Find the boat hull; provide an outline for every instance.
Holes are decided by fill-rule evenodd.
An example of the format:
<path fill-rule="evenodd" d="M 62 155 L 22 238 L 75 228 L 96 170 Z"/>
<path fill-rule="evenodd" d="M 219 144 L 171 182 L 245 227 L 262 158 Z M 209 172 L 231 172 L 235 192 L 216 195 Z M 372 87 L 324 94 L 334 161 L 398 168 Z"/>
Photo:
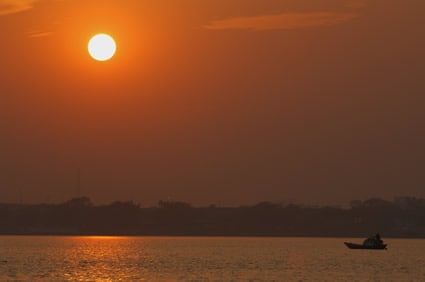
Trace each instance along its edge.
<path fill-rule="evenodd" d="M 352 243 L 348 242 L 344 242 L 345 245 L 350 249 L 361 249 L 378 250 L 385 250 L 387 246 L 387 244 L 378 245 L 374 246 L 367 246 L 360 244 Z"/>

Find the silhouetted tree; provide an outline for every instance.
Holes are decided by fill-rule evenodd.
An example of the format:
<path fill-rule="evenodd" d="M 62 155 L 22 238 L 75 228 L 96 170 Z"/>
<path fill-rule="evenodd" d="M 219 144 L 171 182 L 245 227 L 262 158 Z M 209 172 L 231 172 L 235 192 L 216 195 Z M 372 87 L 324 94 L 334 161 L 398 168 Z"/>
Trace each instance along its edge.
<path fill-rule="evenodd" d="M 184 202 L 172 201 L 162 201 L 162 200 L 158 202 L 158 206 L 161 208 L 172 209 L 192 208 L 193 207 L 189 204 Z"/>
<path fill-rule="evenodd" d="M 74 198 L 64 203 L 65 206 L 73 208 L 77 208 L 92 207 L 93 205 L 91 201 L 88 197 L 81 197 L 77 198 Z"/>

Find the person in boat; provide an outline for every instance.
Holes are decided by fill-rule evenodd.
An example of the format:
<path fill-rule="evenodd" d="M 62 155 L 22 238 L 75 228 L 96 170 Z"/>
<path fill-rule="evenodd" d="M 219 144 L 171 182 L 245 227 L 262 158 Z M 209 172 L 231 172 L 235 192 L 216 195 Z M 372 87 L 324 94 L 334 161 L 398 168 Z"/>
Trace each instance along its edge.
<path fill-rule="evenodd" d="M 375 239 L 378 245 L 382 245 L 383 244 L 383 240 L 381 238 L 379 233 L 378 232 L 375 236 Z"/>
<path fill-rule="evenodd" d="M 370 237 L 365 240 L 364 239 L 363 245 L 368 247 L 381 246 L 383 245 L 383 242 L 381 238 L 379 233 L 378 233 L 374 236 Z"/>

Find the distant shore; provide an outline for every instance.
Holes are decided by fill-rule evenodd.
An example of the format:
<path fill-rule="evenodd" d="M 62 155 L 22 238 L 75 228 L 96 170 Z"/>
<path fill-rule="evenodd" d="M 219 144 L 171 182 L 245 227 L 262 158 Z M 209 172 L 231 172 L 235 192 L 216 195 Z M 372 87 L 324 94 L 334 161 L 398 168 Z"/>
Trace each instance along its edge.
<path fill-rule="evenodd" d="M 176 202 L 160 202 L 157 207 L 142 207 L 132 202 L 115 202 L 108 205 L 94 206 L 88 198 L 82 197 L 59 204 L 22 205 L 18 204 L 0 204 L 0 235 L 61 236 L 186 236 L 219 237 L 337 237 L 346 238 L 357 237 L 361 238 L 379 232 L 386 238 L 425 238 L 425 200 L 406 197 L 391 202 L 380 199 L 370 199 L 363 202 L 357 201 L 352 203 L 351 208 L 345 209 L 334 207 L 306 207 L 294 205 L 284 205 L 265 202 L 253 206 L 241 207 L 218 207 L 212 206 L 195 208 L 186 203 Z"/>

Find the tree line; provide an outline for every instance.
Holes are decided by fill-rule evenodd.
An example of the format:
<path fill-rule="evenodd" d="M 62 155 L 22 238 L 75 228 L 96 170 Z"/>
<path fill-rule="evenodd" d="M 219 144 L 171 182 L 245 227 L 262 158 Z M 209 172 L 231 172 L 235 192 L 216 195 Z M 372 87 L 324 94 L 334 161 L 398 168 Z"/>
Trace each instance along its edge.
<path fill-rule="evenodd" d="M 305 236 L 336 237 L 362 237 L 379 232 L 385 237 L 425 238 L 425 199 L 410 197 L 398 197 L 391 201 L 375 198 L 362 201 L 351 201 L 349 208 L 326 206 L 317 207 L 267 202 L 262 202 L 252 206 L 230 207 L 217 207 L 213 205 L 205 207 L 194 207 L 185 202 L 167 201 L 160 201 L 156 207 L 143 207 L 133 202 L 114 202 L 107 205 L 94 205 L 88 197 L 80 197 L 58 204 L 36 204 L 32 205 L 14 204 L 0 204 L 0 235 L 77 235 L 176 236 Z"/>

